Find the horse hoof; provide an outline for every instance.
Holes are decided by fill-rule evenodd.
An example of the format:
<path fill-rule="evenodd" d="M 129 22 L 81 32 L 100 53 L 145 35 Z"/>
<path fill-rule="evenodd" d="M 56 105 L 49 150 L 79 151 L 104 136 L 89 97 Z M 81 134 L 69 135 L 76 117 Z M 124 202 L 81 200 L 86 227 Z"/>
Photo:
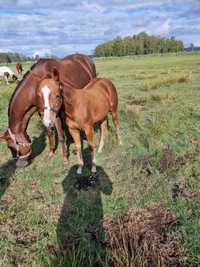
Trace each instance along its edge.
<path fill-rule="evenodd" d="M 54 156 L 54 152 L 50 152 L 47 157 L 47 160 L 49 160 Z"/>
<path fill-rule="evenodd" d="M 67 159 L 63 159 L 63 164 L 65 168 L 68 166 L 68 160 Z"/>
<path fill-rule="evenodd" d="M 97 153 L 100 153 L 98 154 L 102 153 L 102 149 L 98 149 Z"/>
<path fill-rule="evenodd" d="M 97 172 L 96 167 L 97 166 L 92 166 L 91 172 L 94 173 L 96 173 Z"/>
<path fill-rule="evenodd" d="M 82 174 L 82 166 L 79 166 L 77 170 L 77 174 Z"/>
<path fill-rule="evenodd" d="M 27 166 L 28 165 L 28 161 L 24 160 L 22 160 L 18 159 L 16 162 L 16 166 L 19 168 L 23 168 Z"/>

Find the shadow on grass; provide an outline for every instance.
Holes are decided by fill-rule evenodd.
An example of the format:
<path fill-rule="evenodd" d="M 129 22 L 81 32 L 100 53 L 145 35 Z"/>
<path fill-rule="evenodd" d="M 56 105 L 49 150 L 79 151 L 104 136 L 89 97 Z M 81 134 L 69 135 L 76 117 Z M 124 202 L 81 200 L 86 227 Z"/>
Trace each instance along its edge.
<path fill-rule="evenodd" d="M 0 167 L 0 200 L 4 194 L 10 183 L 10 180 L 13 175 L 14 175 L 16 168 L 15 161 L 13 160 L 11 160 L 7 162 L 1 166 Z"/>
<path fill-rule="evenodd" d="M 44 131 L 46 130 L 42 131 L 40 135 L 37 137 L 33 137 L 32 146 L 32 153 L 30 159 L 30 165 L 33 162 L 34 158 L 41 154 L 45 148 L 46 146 L 46 131 Z"/>
<path fill-rule="evenodd" d="M 57 227 L 57 238 L 59 246 L 59 251 L 51 266 L 75 266 L 79 267 L 83 266 L 92 267 L 108 266 L 108 256 L 106 255 L 105 242 L 102 224 L 103 214 L 103 210 L 101 194 L 111 195 L 112 191 L 112 184 L 108 176 L 101 167 L 97 167 L 97 173 L 93 175 L 89 175 L 89 171 L 86 167 L 82 175 L 76 174 L 77 166 L 73 166 L 69 171 L 62 183 L 65 196 L 63 205 Z M 89 156 L 88 151 L 84 151 L 85 156 Z"/>
<path fill-rule="evenodd" d="M 10 181 L 14 174 L 17 168 L 15 162 L 15 160 L 10 160 L 1 166 L 0 167 L 0 200 L 4 194 L 10 183 Z M 46 145 L 45 138 L 45 132 L 43 131 L 40 135 L 39 137 L 34 137 L 33 140 L 32 149 L 32 153 L 30 161 L 30 165 L 31 164 L 34 158 L 40 154 L 44 150 Z"/>

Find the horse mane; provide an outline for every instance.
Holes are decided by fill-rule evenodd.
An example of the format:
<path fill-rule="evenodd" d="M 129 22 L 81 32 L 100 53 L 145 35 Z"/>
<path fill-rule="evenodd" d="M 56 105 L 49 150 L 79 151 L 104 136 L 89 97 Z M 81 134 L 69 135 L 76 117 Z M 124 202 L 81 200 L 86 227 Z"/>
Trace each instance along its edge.
<path fill-rule="evenodd" d="M 13 99 L 18 90 L 23 82 L 30 73 L 30 71 L 32 71 L 41 60 L 41 59 L 39 60 L 31 66 L 30 70 L 29 70 L 25 73 L 20 81 L 17 85 L 10 98 L 8 109 L 8 117 L 10 113 L 10 107 Z"/>

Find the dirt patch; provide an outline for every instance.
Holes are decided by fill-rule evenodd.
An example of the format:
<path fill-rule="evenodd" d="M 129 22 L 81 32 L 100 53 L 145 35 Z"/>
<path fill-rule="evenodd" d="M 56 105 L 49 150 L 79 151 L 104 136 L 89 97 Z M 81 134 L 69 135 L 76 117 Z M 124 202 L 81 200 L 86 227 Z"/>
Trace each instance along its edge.
<path fill-rule="evenodd" d="M 195 155 L 191 153 L 186 153 L 185 155 L 181 156 L 176 156 L 173 150 L 168 146 L 164 148 L 161 154 L 161 158 L 157 163 L 153 161 L 153 157 L 151 156 L 142 155 L 137 158 L 132 160 L 132 165 L 138 165 L 142 167 L 144 172 L 148 175 L 151 174 L 150 171 L 149 166 L 156 166 L 160 173 L 167 173 L 171 171 L 177 170 L 180 166 L 188 164 L 194 162 L 196 159 Z"/>
<path fill-rule="evenodd" d="M 139 113 L 140 111 L 146 103 L 146 99 L 142 99 L 141 97 L 141 99 L 137 99 L 129 101 L 126 105 L 126 112 Z"/>
<path fill-rule="evenodd" d="M 194 155 L 190 153 L 186 153 L 185 155 L 177 157 L 176 156 L 172 149 L 168 146 L 167 148 L 163 149 L 162 156 L 162 157 L 158 165 L 158 170 L 162 173 L 167 172 L 170 170 L 174 170 L 178 168 L 182 165 L 187 165 L 185 164 L 191 163 L 195 161 L 195 157 Z"/>
<path fill-rule="evenodd" d="M 185 181 L 180 181 L 182 182 L 175 183 L 172 187 L 172 196 L 173 200 L 177 200 L 179 198 L 183 198 L 187 200 L 188 201 L 199 201 L 200 199 L 200 192 L 193 191 L 189 190 L 187 186 Z"/>
<path fill-rule="evenodd" d="M 137 99 L 133 100 L 128 103 L 130 105 L 135 105 L 144 106 L 146 104 L 147 100 L 142 98 L 141 99 Z"/>
<path fill-rule="evenodd" d="M 153 266 L 169 267 L 184 266 L 186 259 L 183 254 L 180 244 L 175 235 L 170 234 L 170 232 L 175 225 L 179 222 L 176 216 L 160 206 L 155 206 L 153 207 L 137 211 L 132 210 L 126 214 L 124 214 L 114 221 L 112 218 L 105 218 L 103 223 L 106 239 L 107 246 L 110 250 L 111 256 L 115 267 L 129 267 L 142 266 L 146 267 Z"/>
<path fill-rule="evenodd" d="M 144 155 L 142 155 L 137 158 L 132 160 L 132 164 L 133 166 L 136 165 L 142 166 L 144 174 L 147 176 L 151 175 L 151 172 L 149 167 L 151 164 L 152 157 Z"/>

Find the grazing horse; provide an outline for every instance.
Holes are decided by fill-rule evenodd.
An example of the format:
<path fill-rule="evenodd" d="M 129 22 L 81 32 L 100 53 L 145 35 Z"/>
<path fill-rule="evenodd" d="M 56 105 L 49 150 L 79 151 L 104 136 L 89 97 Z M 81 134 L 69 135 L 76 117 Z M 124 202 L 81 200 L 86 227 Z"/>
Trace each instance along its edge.
<path fill-rule="evenodd" d="M 13 81 L 18 79 L 16 75 L 9 67 L 5 66 L 1 66 L 0 69 L 0 77 L 4 77 L 5 80 L 7 84 L 9 84 L 8 81 L 8 80 L 10 77 Z"/>
<path fill-rule="evenodd" d="M 96 75 L 95 65 L 87 56 L 83 55 L 70 55 L 72 56 L 66 57 L 62 60 L 48 59 L 41 59 L 31 67 L 31 68 L 23 77 L 23 78 L 17 86 L 10 100 L 8 111 L 8 129 L 0 136 L 0 140 L 5 141 L 10 149 L 12 154 L 18 158 L 16 165 L 19 166 L 27 164 L 27 160 L 31 154 L 31 141 L 26 131 L 30 118 L 37 110 L 38 105 L 37 100 L 36 90 L 40 83 L 49 73 L 50 76 L 54 68 L 58 69 L 60 81 L 66 84 L 68 89 L 75 87 L 81 89 L 93 79 Z M 56 147 L 55 137 L 51 128 L 47 128 L 47 132 L 50 145 L 50 151 L 49 155 L 51 156 L 55 153 Z"/>
<path fill-rule="evenodd" d="M 23 71 L 23 68 L 21 63 L 17 63 L 16 66 L 16 68 L 18 75 L 21 75 Z"/>
<path fill-rule="evenodd" d="M 94 123 L 100 123 L 101 127 L 101 137 L 98 152 L 101 152 L 104 145 L 105 132 L 107 127 L 107 115 L 111 111 L 113 123 L 116 129 L 119 145 L 121 141 L 119 133 L 118 106 L 118 98 L 116 88 L 110 80 L 106 79 L 94 79 L 80 91 L 75 88 L 70 88 L 64 84 L 60 84 L 56 81 L 60 80 L 58 78 L 54 80 L 50 79 L 43 80 L 40 86 L 40 92 L 43 92 L 43 110 L 44 108 L 43 121 L 44 125 L 55 123 L 55 114 L 61 106 L 63 100 L 65 119 L 67 125 L 69 129 L 69 132 L 73 138 L 76 146 L 78 162 L 79 166 L 76 173 L 82 174 L 83 160 L 81 150 L 80 129 L 85 132 L 92 160 L 92 172 L 96 172 L 96 161 L 94 153 Z"/>

